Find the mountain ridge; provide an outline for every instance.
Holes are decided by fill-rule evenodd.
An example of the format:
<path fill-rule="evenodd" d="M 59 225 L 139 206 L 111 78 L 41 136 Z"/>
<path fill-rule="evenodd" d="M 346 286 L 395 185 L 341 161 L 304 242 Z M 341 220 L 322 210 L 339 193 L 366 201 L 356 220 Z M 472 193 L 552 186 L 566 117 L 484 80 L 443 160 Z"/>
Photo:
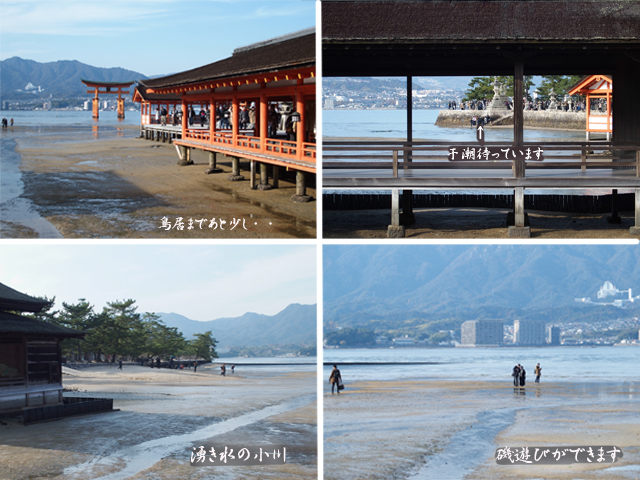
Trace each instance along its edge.
<path fill-rule="evenodd" d="M 207 321 L 196 321 L 176 313 L 156 313 L 168 327 L 176 327 L 188 339 L 196 333 L 203 333 L 207 331 L 212 331 L 213 336 L 219 341 L 218 347 L 258 346 L 292 344 L 314 344 L 316 339 L 316 326 L 317 322 L 316 305 L 291 304 L 274 315 L 268 315 L 248 312 L 238 317 L 225 317 Z"/>
<path fill-rule="evenodd" d="M 15 56 L 4 60 L 0 61 L 0 96 L 5 100 L 32 98 L 42 98 L 52 96 L 56 98 L 64 98 L 76 96 L 82 96 L 87 97 L 87 87 L 81 83 L 81 79 L 107 82 L 119 82 L 134 81 L 149 78 L 143 74 L 118 67 L 105 68 L 92 66 L 75 60 L 61 60 L 43 63 Z M 36 87 L 36 91 L 26 92 L 25 88 L 29 83 Z M 37 87 L 41 87 L 42 91 L 37 91 Z"/>

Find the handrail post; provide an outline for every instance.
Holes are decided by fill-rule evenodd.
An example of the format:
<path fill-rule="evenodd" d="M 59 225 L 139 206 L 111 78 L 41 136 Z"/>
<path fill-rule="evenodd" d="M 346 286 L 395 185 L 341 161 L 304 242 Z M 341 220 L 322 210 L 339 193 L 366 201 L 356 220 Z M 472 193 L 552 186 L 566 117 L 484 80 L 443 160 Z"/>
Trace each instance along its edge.
<path fill-rule="evenodd" d="M 394 178 L 398 178 L 398 150 L 393 150 L 393 176 Z"/>
<path fill-rule="evenodd" d="M 581 170 L 583 173 L 586 172 L 586 155 L 587 155 L 586 151 L 586 147 L 583 147 L 581 151 Z"/>

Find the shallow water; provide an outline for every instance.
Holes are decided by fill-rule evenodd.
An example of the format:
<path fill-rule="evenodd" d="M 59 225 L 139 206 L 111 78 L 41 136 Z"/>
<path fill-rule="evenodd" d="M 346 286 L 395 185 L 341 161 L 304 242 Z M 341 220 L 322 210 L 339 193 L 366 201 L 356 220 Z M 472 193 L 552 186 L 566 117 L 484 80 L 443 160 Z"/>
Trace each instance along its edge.
<path fill-rule="evenodd" d="M 477 416 L 477 422 L 455 434 L 444 450 L 430 457 L 425 465 L 420 468 L 414 475 L 409 476 L 407 480 L 423 480 L 427 479 L 450 480 L 460 480 L 466 475 L 472 473 L 474 469 L 492 455 L 496 447 L 493 440 L 500 432 L 514 422 L 516 411 L 515 407 L 482 413 Z"/>
<path fill-rule="evenodd" d="M 522 364 L 528 373 L 527 378 L 531 383 L 534 379 L 533 371 L 538 362 L 542 367 L 542 381 L 557 381 L 580 382 L 592 381 L 618 382 L 638 380 L 637 362 L 640 347 L 552 347 L 456 348 L 338 349 L 324 349 L 324 364 L 337 363 L 345 381 L 376 380 L 383 378 L 390 380 L 415 378 L 422 379 L 459 380 L 462 371 L 463 378 L 469 380 L 510 381 L 513 366 L 518 363 Z M 326 379 L 330 373 L 331 366 L 326 364 L 323 371 Z M 413 362 L 433 362 L 434 364 L 410 364 Z M 377 363 L 391 363 L 394 365 L 374 365 Z M 371 365 L 356 365 L 364 362 L 371 362 Z"/>
<path fill-rule="evenodd" d="M 94 480 L 120 480 L 128 478 L 140 472 L 149 468 L 167 456 L 174 455 L 180 452 L 184 452 L 184 459 L 189 460 L 194 442 L 203 442 L 211 438 L 260 421 L 271 416 L 294 410 L 312 403 L 315 399 L 315 395 L 297 398 L 293 400 L 264 408 L 201 428 L 189 433 L 158 438 L 119 450 L 109 455 L 65 469 L 64 474 L 70 478 L 87 478 L 87 471 L 97 467 L 114 467 L 124 460 L 126 466 L 117 472 L 104 476 L 98 477 Z"/>
<path fill-rule="evenodd" d="M 24 193 L 24 183 L 22 173 L 19 167 L 21 160 L 20 156 L 16 151 L 16 138 L 7 138 L 3 135 L 0 139 L 0 220 L 23 226 L 32 230 L 41 238 L 63 238 L 55 226 L 40 215 L 31 201 L 20 196 Z"/>

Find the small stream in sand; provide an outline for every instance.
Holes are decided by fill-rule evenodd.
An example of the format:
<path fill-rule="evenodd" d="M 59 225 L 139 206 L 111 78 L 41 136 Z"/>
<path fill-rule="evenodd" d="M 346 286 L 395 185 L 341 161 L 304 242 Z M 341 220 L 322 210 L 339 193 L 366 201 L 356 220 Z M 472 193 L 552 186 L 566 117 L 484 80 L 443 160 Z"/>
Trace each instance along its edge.
<path fill-rule="evenodd" d="M 96 480 L 123 480 L 151 467 L 165 457 L 184 451 L 184 459 L 189 460 L 193 443 L 206 441 L 211 438 L 260 421 L 270 417 L 308 405 L 316 399 L 315 395 L 310 395 L 267 407 L 201 428 L 189 433 L 158 438 L 116 451 L 111 454 L 81 464 L 66 468 L 64 472 L 65 478 L 85 480 L 90 477 Z M 100 477 L 93 477 L 90 472 L 96 467 L 108 468 L 112 466 L 114 467 L 124 461 L 126 466 L 119 471 Z"/>

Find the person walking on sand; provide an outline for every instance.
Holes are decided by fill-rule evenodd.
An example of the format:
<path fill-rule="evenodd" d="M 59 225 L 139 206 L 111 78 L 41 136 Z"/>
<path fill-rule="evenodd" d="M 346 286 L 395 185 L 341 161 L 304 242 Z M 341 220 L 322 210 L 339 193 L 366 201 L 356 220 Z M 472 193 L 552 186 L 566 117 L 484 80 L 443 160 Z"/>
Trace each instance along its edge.
<path fill-rule="evenodd" d="M 119 365 L 118 369 L 121 370 L 122 370 L 122 364 L 123 366 L 122 358 L 120 358 L 119 361 Z"/>
<path fill-rule="evenodd" d="M 234 374 L 235 366 L 236 365 L 232 365 L 231 368 L 231 373 Z"/>
<path fill-rule="evenodd" d="M 198 364 L 195 360 L 194 363 L 194 373 L 196 373 Z"/>
<path fill-rule="evenodd" d="M 225 376 L 226 376 L 226 364 L 224 364 L 219 368 L 221 368 L 221 372 L 220 375 Z"/>
<path fill-rule="evenodd" d="M 512 372 L 514 387 L 520 386 L 519 385 L 519 380 L 520 370 L 519 365 L 515 365 Z"/>
<path fill-rule="evenodd" d="M 339 370 L 335 364 L 334 363 L 329 379 L 330 384 L 331 382 L 331 392 L 333 395 L 334 391 L 334 387 L 336 387 L 337 393 L 338 395 L 340 392 L 340 388 L 339 388 L 342 383 L 341 374 Z"/>
<path fill-rule="evenodd" d="M 520 366 L 520 386 L 523 387 L 525 386 L 526 380 L 526 372 L 523 366 Z"/>
<path fill-rule="evenodd" d="M 535 368 L 534 372 L 536 376 L 535 383 L 540 383 L 541 372 L 541 368 L 540 363 L 538 363 Z"/>

